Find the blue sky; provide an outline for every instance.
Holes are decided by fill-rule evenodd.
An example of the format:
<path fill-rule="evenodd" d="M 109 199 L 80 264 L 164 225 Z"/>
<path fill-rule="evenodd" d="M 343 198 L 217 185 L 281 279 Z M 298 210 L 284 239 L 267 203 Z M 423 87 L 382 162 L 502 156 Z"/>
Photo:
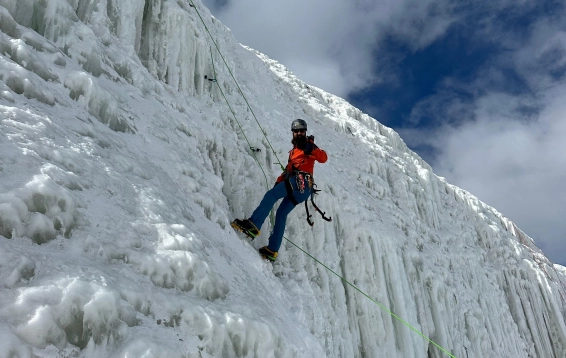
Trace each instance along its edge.
<path fill-rule="evenodd" d="M 283 2 L 269 2 L 258 0 L 203 0 L 214 15 L 230 28 L 238 41 L 270 56 L 286 66 L 304 81 L 344 98 L 382 123 L 396 130 L 410 147 L 431 164 L 436 174 L 469 191 L 507 216 L 529 235 L 553 262 L 566 265 L 566 70 L 566 5 L 563 1 L 485 0 L 348 0 L 290 0 Z"/>

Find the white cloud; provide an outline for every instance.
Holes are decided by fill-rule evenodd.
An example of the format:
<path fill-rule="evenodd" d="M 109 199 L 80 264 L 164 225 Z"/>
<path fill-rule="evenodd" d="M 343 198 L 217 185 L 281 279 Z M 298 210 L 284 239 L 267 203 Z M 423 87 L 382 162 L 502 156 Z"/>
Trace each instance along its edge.
<path fill-rule="evenodd" d="M 215 15 L 232 30 L 237 40 L 281 62 L 302 79 L 311 84 L 337 95 L 344 97 L 351 91 L 370 86 L 388 75 L 381 70 L 389 66 L 376 55 L 381 41 L 387 36 L 393 35 L 407 43 L 409 47 L 416 49 L 427 45 L 443 33 L 452 21 L 451 17 L 443 11 L 438 1 L 428 0 L 378 1 L 361 0 L 353 1 L 295 0 L 283 1 L 239 0 L 228 2 L 222 6 L 216 6 Z M 213 5 L 214 0 L 207 0 L 204 4 Z"/>
<path fill-rule="evenodd" d="M 546 93 L 544 107 L 536 120 L 518 120 L 512 118 L 521 104 L 520 98 L 498 93 L 487 94 L 468 107 L 473 110 L 475 119 L 458 125 L 444 125 L 436 130 L 430 130 L 425 134 L 421 131 L 404 131 L 404 138 L 415 145 L 423 144 L 435 147 L 437 155 L 433 165 L 437 174 L 444 176 L 451 182 L 469 191 L 513 220 L 542 247 L 552 260 L 566 265 L 564 242 L 566 234 L 566 155 L 566 87 L 554 88 Z"/>
<path fill-rule="evenodd" d="M 552 19 L 542 18 L 530 27 L 527 37 L 521 38 L 515 33 L 501 33 L 501 43 L 508 51 L 484 68 L 471 83 L 460 83 L 453 79 L 445 81 L 444 87 L 437 95 L 427 98 L 414 108 L 413 113 L 415 124 L 423 116 L 437 116 L 442 124 L 438 128 L 425 131 L 411 130 L 404 131 L 405 139 L 413 145 L 427 145 L 433 147 L 436 155 L 432 164 L 438 174 L 444 176 L 451 182 L 471 192 L 515 221 L 527 234 L 531 235 L 549 258 L 562 264 L 566 264 L 566 220 L 566 155 L 566 84 L 564 78 L 566 74 L 566 33 L 564 29 L 564 14 L 553 14 Z M 523 84 L 520 88 L 513 88 L 517 83 L 506 78 L 505 70 L 513 70 Z M 467 101 L 454 94 L 463 92 L 468 94 Z"/>

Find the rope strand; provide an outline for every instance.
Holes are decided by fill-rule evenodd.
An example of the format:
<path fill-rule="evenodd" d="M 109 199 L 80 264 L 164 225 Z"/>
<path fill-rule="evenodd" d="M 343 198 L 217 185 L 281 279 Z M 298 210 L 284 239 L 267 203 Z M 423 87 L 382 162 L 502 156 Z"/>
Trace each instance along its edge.
<path fill-rule="evenodd" d="M 234 81 L 239 92 L 242 96 L 247 106 L 259 127 L 266 140 L 268 144 L 275 156 L 283 172 L 285 169 L 280 160 L 277 154 L 268 138 L 266 134 L 267 132 L 264 130 L 256 116 L 247 99 L 239 85 L 235 77 L 227 63 L 218 46 L 202 17 L 200 13 L 192 1 L 190 1 L 197 14 L 204 26 L 208 34 L 215 46 L 227 69 Z"/>
<path fill-rule="evenodd" d="M 215 69 L 214 60 L 211 47 L 210 46 L 210 51 L 214 77 L 214 81 L 217 85 L 220 92 L 231 112 L 238 126 L 250 148 L 253 148 L 244 131 L 237 117 L 235 112 L 232 108 L 227 99 L 219 83 L 216 79 L 216 73 Z M 269 182 L 266 174 L 264 169 L 256 155 L 256 151 L 252 149 L 252 154 L 256 162 L 262 171 L 264 175 L 266 185 L 266 189 L 269 189 Z M 273 227 L 275 220 L 273 210 L 270 213 L 270 222 Z"/>

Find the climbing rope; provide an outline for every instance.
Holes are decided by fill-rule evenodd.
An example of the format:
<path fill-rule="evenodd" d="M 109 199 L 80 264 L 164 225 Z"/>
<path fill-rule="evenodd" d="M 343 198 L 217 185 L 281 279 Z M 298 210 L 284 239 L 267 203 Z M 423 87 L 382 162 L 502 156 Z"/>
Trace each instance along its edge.
<path fill-rule="evenodd" d="M 289 239 L 283 236 L 285 240 L 294 246 L 323 267 L 377 305 L 386 312 L 403 324 L 452 358 L 457 358 L 447 350 L 435 342 L 404 320 L 402 319 L 356 286 L 330 268 Z M 193 2 L 190 0 L 190 5 L 194 8 L 216 48 L 234 81 L 239 91 L 262 132 L 282 169 L 285 170 L 284 166 L 281 163 L 266 134 L 254 113 L 238 83 L 214 39 L 207 26 Z M 222 89 L 217 80 L 213 57 L 211 47 L 210 49 L 214 78 L 210 81 L 215 82 L 228 106 L 247 142 L 250 149 L 253 148 L 237 118 L 236 114 L 230 105 Z M 266 185 L 268 182 L 267 176 L 263 167 L 252 149 L 252 154 L 258 165 L 261 169 L 266 179 Z M 273 215 L 272 217 L 272 226 L 273 224 Z"/>
<path fill-rule="evenodd" d="M 212 49 L 210 48 L 211 59 L 212 59 L 214 79 L 213 82 L 215 82 L 221 94 L 229 108 L 245 139 L 250 149 L 255 160 L 263 172 L 266 184 L 266 188 L 270 187 L 267 175 L 256 154 L 256 151 L 251 148 L 253 148 L 242 127 L 241 124 L 237 118 L 235 111 L 233 110 L 224 93 L 224 92 L 216 79 L 216 73 L 214 65 L 214 62 L 212 54 Z"/>
<path fill-rule="evenodd" d="M 214 77 L 211 81 L 217 84 L 217 86 L 228 107 L 230 110 L 248 145 L 256 162 L 262 171 L 264 176 L 266 185 L 266 189 L 269 189 L 269 182 L 265 171 L 258 158 L 256 154 L 257 150 L 252 146 L 243 129 L 240 122 L 237 117 L 235 111 L 233 110 L 216 78 L 216 74 L 213 55 L 212 52 L 212 48 L 210 48 L 210 52 L 213 70 Z M 272 210 L 270 213 L 270 222 L 273 227 L 275 220 L 274 215 Z"/>
<path fill-rule="evenodd" d="M 356 286 L 330 268 L 303 249 L 291 241 L 287 239 L 290 243 L 311 258 L 316 262 L 321 265 L 344 282 L 350 286 L 370 300 L 377 305 L 383 310 L 392 316 L 413 331 L 428 341 L 448 355 L 453 358 L 457 358 L 455 356 L 435 342 L 426 336 L 407 322 L 396 315 L 391 311 Z"/>
<path fill-rule="evenodd" d="M 195 10 L 197 14 L 205 28 L 211 40 L 215 46 L 227 69 L 235 83 L 237 88 L 239 92 L 242 96 L 247 106 L 259 127 L 266 140 L 277 160 L 283 172 L 285 169 L 272 145 L 271 144 L 267 136 L 267 132 L 264 130 L 252 109 L 247 99 L 225 59 L 220 50 L 218 46 L 202 17 L 200 13 L 194 4 L 192 0 L 190 0 L 191 5 Z"/>

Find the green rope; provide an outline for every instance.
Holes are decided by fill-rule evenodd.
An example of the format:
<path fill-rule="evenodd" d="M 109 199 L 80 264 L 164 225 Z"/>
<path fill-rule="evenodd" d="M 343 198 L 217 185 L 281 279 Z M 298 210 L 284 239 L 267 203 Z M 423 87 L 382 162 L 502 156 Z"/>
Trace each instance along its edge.
<path fill-rule="evenodd" d="M 276 158 L 283 172 L 285 168 L 282 164 L 268 138 L 266 132 L 261 125 L 249 103 L 245 95 L 239 85 L 235 77 L 227 63 L 218 46 L 202 17 L 200 13 L 192 1 L 190 0 L 190 2 L 204 26 L 207 32 L 215 46 L 225 65 L 227 69 L 234 81 L 247 106 L 259 127 Z"/>
<path fill-rule="evenodd" d="M 228 101 L 220 85 L 217 81 L 215 81 L 219 89 L 222 96 L 226 102 L 243 135 L 250 148 L 252 147 L 250 142 L 247 137 L 234 111 Z M 255 160 L 261 169 L 264 175 L 266 184 L 266 188 L 269 188 L 269 183 L 267 175 L 263 167 L 260 162 L 255 153 L 255 151 L 251 150 L 252 154 Z M 211 54 L 212 56 L 212 52 L 211 50 Z M 216 79 L 216 75 L 215 73 L 215 77 Z"/>
<path fill-rule="evenodd" d="M 381 304 L 366 293 L 340 275 L 286 237 L 284 235 L 284 239 L 297 248 L 316 262 L 321 265 L 333 274 L 377 305 L 384 311 L 386 312 L 413 331 L 438 348 L 452 358 L 456 358 L 454 355 L 432 340 Z M 196 11 L 201 21 L 205 27 L 215 46 L 218 52 L 235 82 L 238 89 L 245 101 L 252 114 L 276 157 L 282 169 L 285 170 L 278 158 L 276 153 L 268 139 L 266 134 L 253 111 L 230 69 L 200 14 L 191 0 L 191 5 Z M 220 91 L 250 148 L 252 148 L 251 144 L 246 135 L 234 111 L 230 105 L 221 87 L 216 78 L 216 74 L 212 52 L 212 49 L 210 48 L 214 77 L 214 81 L 217 85 Z M 268 180 L 264 169 L 254 151 L 252 150 L 253 156 L 264 175 L 266 182 L 267 187 L 268 185 Z M 273 226 L 273 214 L 271 218 Z"/>
<path fill-rule="evenodd" d="M 428 341 L 448 355 L 453 358 L 457 358 L 455 356 L 438 344 L 426 336 L 418 330 L 402 319 L 396 315 L 391 311 L 350 282 L 320 261 L 297 245 L 290 240 L 284 237 L 287 241 L 311 258 L 316 262 L 321 265 L 344 282 L 369 299 L 383 310 L 388 313 L 413 331 Z"/>
<path fill-rule="evenodd" d="M 264 175 L 265 180 L 266 184 L 266 189 L 269 189 L 269 182 L 265 171 L 259 160 L 256 155 L 254 150 L 252 148 L 251 144 L 246 135 L 237 117 L 235 112 L 232 108 L 225 95 L 219 83 L 216 78 L 216 74 L 213 55 L 212 53 L 212 49 L 210 46 L 210 52 L 213 70 L 214 77 L 214 81 L 217 85 L 220 92 L 231 112 L 247 143 L 251 150 L 253 156 L 258 165 L 261 169 Z M 271 210 L 270 215 L 270 222 L 273 227 L 275 220 L 273 210 Z"/>

